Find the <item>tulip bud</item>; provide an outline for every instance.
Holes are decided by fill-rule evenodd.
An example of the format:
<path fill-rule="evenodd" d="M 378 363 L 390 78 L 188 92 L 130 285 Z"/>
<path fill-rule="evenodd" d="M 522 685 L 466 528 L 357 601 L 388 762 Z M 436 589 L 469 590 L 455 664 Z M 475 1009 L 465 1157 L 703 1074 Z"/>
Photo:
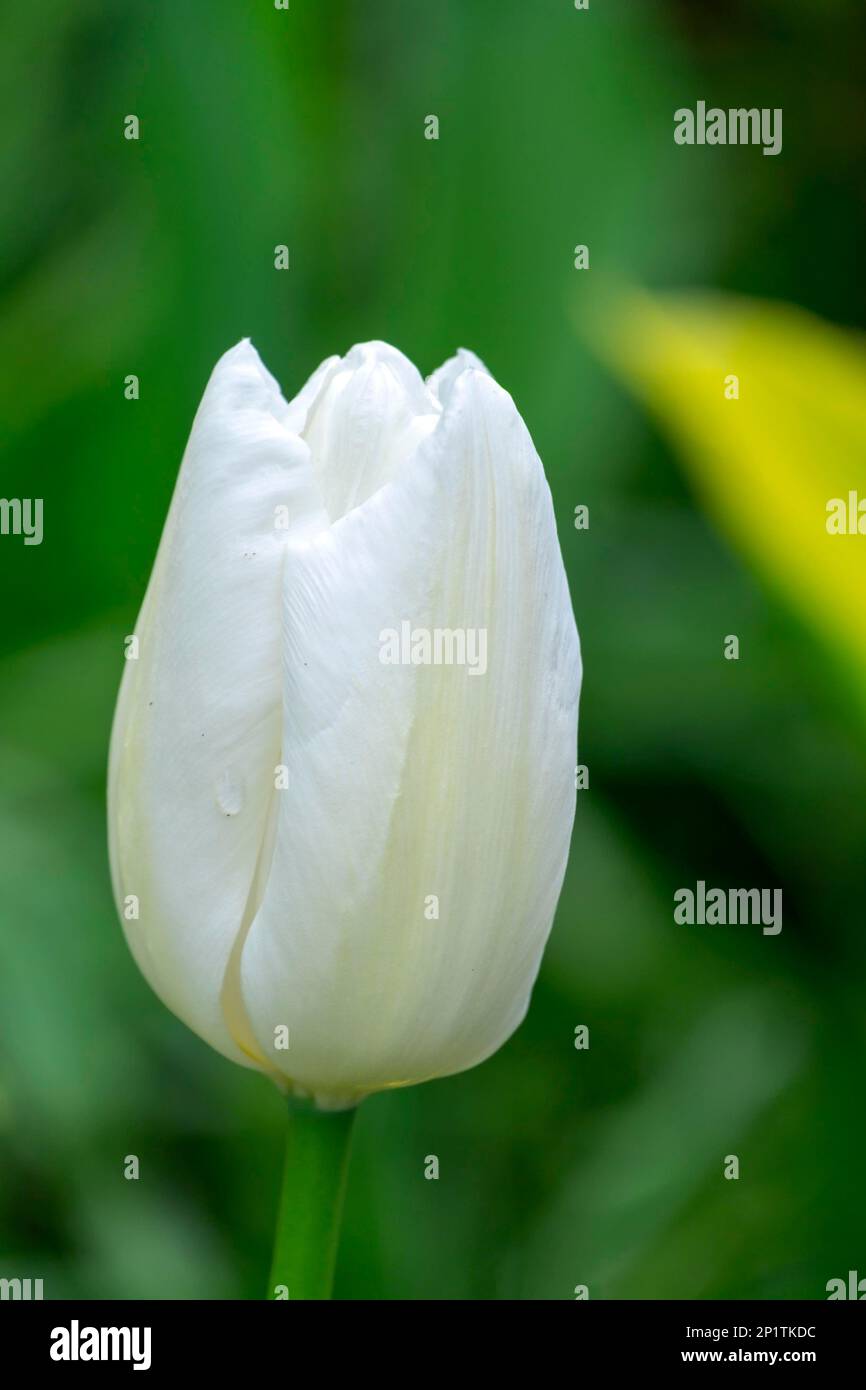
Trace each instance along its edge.
<path fill-rule="evenodd" d="M 139 620 L 137 660 L 127 661 L 115 716 L 109 770 L 109 841 L 115 897 L 133 956 L 156 993 L 188 1026 L 223 1054 L 330 1108 L 352 1105 L 369 1093 L 464 1070 L 494 1053 L 525 1015 L 563 879 L 573 819 L 580 653 L 549 493 L 539 458 L 513 402 L 470 353 L 460 352 L 425 384 L 408 359 L 383 343 L 366 344 L 324 363 L 290 404 L 246 340 L 218 361 L 196 415 Z M 125 920 L 121 907 L 130 894 L 139 900 L 138 920 Z"/>

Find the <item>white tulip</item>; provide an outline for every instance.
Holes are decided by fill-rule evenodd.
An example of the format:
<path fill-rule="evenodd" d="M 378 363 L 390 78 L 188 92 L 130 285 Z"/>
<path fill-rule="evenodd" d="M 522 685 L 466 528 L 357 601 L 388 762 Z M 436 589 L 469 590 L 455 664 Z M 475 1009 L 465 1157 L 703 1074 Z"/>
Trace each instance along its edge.
<path fill-rule="evenodd" d="M 127 662 L 114 722 L 109 775 L 110 854 L 115 895 L 131 951 L 151 986 L 170 1009 L 215 1049 L 331 1109 L 352 1105 L 368 1093 L 457 1072 L 484 1060 L 508 1038 L 525 1013 L 561 888 L 573 821 L 580 652 L 548 487 L 537 454 L 513 401 L 471 353 L 461 352 L 425 382 L 403 354 L 379 342 L 327 360 L 289 404 L 247 340 L 219 359 L 195 419 L 136 632 L 139 656 Z"/>

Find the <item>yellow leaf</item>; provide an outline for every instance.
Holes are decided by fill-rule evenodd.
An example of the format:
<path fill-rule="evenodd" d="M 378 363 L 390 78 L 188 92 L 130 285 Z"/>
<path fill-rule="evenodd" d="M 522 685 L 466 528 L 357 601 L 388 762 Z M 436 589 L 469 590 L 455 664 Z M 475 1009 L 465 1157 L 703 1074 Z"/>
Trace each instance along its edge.
<path fill-rule="evenodd" d="M 794 306 L 732 297 L 688 294 L 657 297 L 631 291 L 608 305 L 596 325 L 605 357 L 646 402 L 679 446 L 691 477 L 710 514 L 770 584 L 843 659 L 856 678 L 860 701 L 866 706 L 866 534 L 857 533 L 857 503 L 863 502 L 862 523 L 866 533 L 866 342 L 857 334 L 828 324 Z M 834 515 L 853 507 L 854 533 L 830 534 Z"/>

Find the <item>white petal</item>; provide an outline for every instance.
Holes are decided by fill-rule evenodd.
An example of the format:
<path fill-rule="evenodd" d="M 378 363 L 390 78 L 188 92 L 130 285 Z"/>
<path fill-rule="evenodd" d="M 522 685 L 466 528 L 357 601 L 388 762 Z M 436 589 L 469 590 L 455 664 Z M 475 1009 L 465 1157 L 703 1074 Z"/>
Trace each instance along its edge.
<path fill-rule="evenodd" d="M 329 1104 L 350 1103 L 366 1092 L 461 1070 L 489 1056 L 516 1027 L 525 1011 L 561 886 L 574 811 L 579 648 L 547 484 L 534 448 L 510 397 L 479 370 L 464 370 L 452 384 L 447 408 L 436 429 L 394 480 L 324 533 L 288 549 L 285 574 L 283 760 L 289 768 L 289 788 L 279 793 L 275 850 L 267 887 L 242 949 L 240 987 L 259 1045 L 293 1082 Z M 487 629 L 487 674 L 472 674 L 462 666 L 388 666 L 380 662 L 380 633 L 408 619 L 415 628 Z M 273 1050 L 274 1029 L 289 1026 L 289 1051 Z M 424 916 L 430 894 L 439 897 L 439 920 Z"/>
<path fill-rule="evenodd" d="M 429 391 L 444 407 L 447 403 L 456 380 L 466 369 L 475 369 L 489 375 L 487 367 L 472 351 L 460 347 L 457 353 L 440 366 L 428 379 L 426 384 Z"/>
<path fill-rule="evenodd" d="M 291 411 L 251 345 L 245 341 L 224 355 L 214 370 L 195 420 L 136 632 L 140 658 L 127 662 L 113 731 L 109 781 L 110 848 L 115 892 L 122 918 L 127 895 L 138 897 L 140 917 L 123 921 L 131 949 L 149 982 L 170 1008 L 213 1046 L 239 1062 L 256 1049 L 228 998 L 228 1024 L 224 1011 L 227 966 L 247 912 L 254 910 L 257 865 L 267 846 L 267 824 L 281 744 L 281 580 L 287 536 L 326 525 L 306 445 L 281 423 Z M 279 529 L 280 507 L 287 507 L 292 530 Z"/>
<path fill-rule="evenodd" d="M 310 377 L 295 397 L 285 406 L 280 418 L 285 427 L 292 433 L 303 434 L 309 417 L 321 394 L 340 366 L 342 360 L 336 355 L 325 360 Z"/>
<path fill-rule="evenodd" d="M 304 434 L 312 453 L 315 472 L 330 519 L 334 521 L 369 498 L 395 474 L 402 463 L 434 427 L 441 407 L 427 390 L 414 365 L 397 350 L 379 341 L 355 346 L 342 361 L 331 367 L 310 410 Z"/>

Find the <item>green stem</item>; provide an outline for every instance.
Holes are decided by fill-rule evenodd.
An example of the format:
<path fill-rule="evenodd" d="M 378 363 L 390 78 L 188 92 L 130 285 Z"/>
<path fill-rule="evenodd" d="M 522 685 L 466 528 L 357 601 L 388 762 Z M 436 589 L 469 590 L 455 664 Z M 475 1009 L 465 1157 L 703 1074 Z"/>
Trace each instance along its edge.
<path fill-rule="evenodd" d="M 355 1109 L 325 1112 L 303 1102 L 290 1101 L 286 1150 L 268 1298 L 327 1300 L 331 1295 L 342 1214 Z"/>

